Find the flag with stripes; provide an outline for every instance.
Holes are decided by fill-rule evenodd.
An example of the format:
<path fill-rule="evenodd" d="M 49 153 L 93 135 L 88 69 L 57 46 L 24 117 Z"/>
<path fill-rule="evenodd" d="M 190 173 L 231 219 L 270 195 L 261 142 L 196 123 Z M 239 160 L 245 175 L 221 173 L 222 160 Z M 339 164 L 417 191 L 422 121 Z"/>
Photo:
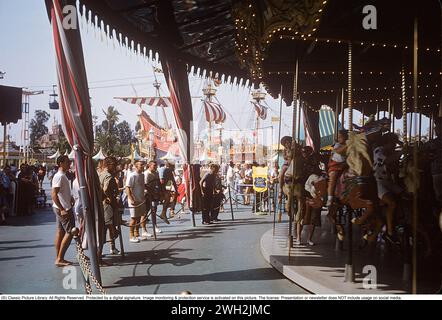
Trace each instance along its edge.
<path fill-rule="evenodd" d="M 124 101 L 131 104 L 142 105 L 148 105 L 154 107 L 161 107 L 165 108 L 172 107 L 171 101 L 169 97 L 116 97 L 115 99 L 123 100 Z"/>
<path fill-rule="evenodd" d="M 257 116 L 263 120 L 265 120 L 267 117 L 267 107 L 264 106 L 256 102 L 252 102 L 252 103 L 254 106 Z"/>
<path fill-rule="evenodd" d="M 204 105 L 206 120 L 208 122 L 214 122 L 218 124 L 220 123 L 224 123 L 226 119 L 226 114 L 222 108 L 221 105 L 210 101 L 204 101 Z"/>

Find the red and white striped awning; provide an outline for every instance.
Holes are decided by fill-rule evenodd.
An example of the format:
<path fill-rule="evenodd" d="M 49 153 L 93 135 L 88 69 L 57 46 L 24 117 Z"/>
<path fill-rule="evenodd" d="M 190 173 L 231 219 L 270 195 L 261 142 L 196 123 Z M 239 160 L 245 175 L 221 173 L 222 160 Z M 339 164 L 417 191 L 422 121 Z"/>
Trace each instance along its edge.
<path fill-rule="evenodd" d="M 165 108 L 168 107 L 172 107 L 171 101 L 169 97 L 116 97 L 115 99 L 123 100 L 124 101 L 131 104 L 142 105 L 147 105 L 155 107 L 161 107 Z"/>
<path fill-rule="evenodd" d="M 256 102 L 252 102 L 252 103 L 254 106 L 257 116 L 263 120 L 265 120 L 267 117 L 267 107 L 264 106 Z"/>
<path fill-rule="evenodd" d="M 208 101 L 204 101 L 204 105 L 205 111 L 206 121 L 209 122 L 221 123 L 225 122 L 226 118 L 226 114 L 222 108 L 221 105 L 213 102 Z"/>

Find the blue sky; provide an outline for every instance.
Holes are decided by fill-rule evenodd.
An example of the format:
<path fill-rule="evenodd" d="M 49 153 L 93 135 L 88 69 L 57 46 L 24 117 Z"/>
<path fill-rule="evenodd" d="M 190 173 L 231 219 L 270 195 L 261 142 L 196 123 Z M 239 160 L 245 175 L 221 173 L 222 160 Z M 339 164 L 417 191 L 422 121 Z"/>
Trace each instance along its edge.
<path fill-rule="evenodd" d="M 45 94 L 31 97 L 30 109 L 32 117 L 36 109 L 42 109 L 48 111 L 49 94 L 52 89 L 51 85 L 56 84 L 56 76 L 53 41 L 44 3 L 42 0 L 0 0 L 0 71 L 6 72 L 5 80 L 0 80 L 1 85 L 25 87 L 35 90 L 45 90 Z M 110 105 L 115 106 L 122 115 L 122 119 L 127 120 L 133 128 L 137 120 L 137 107 L 112 99 L 116 96 L 135 96 L 134 88 L 139 96 L 155 95 L 155 91 L 152 85 L 153 79 L 152 65 L 142 58 L 119 47 L 114 47 L 111 42 L 103 41 L 94 29 L 81 29 L 88 78 L 93 109 L 93 113 L 97 115 L 101 121 L 103 117 L 102 109 L 106 109 Z M 254 126 L 253 117 L 253 110 L 250 103 L 250 93 L 248 88 L 238 87 L 224 84 L 219 87 L 217 97 L 228 113 L 227 120 L 224 126 L 226 134 L 238 126 L 243 129 L 250 129 Z M 270 118 L 279 114 L 279 101 L 267 96 L 266 101 L 272 110 L 267 119 L 261 123 L 261 127 L 268 127 L 272 125 Z M 291 109 L 283 104 L 283 116 L 282 135 L 288 135 L 291 131 Z M 201 90 L 204 79 L 189 77 L 190 92 L 194 96 L 201 96 Z M 11 126 L 10 134 L 15 141 L 20 142 L 20 124 Z M 197 98 L 193 100 L 194 106 L 194 119 L 198 119 L 201 111 L 201 100 Z M 354 122 L 357 123 L 360 113 L 354 112 Z M 162 84 L 163 94 L 168 95 L 166 85 Z M 278 137 L 276 125 L 273 131 L 274 140 Z M 171 110 L 167 110 L 169 120 L 173 119 Z M 51 112 L 51 116 L 59 118 L 58 112 Z M 155 118 L 155 112 L 149 111 L 150 115 Z M 158 111 L 158 120 L 163 119 Z M 400 128 L 399 121 L 395 127 Z M 160 75 L 159 80 L 165 79 Z M 2 138 L 3 129 L 0 134 Z"/>

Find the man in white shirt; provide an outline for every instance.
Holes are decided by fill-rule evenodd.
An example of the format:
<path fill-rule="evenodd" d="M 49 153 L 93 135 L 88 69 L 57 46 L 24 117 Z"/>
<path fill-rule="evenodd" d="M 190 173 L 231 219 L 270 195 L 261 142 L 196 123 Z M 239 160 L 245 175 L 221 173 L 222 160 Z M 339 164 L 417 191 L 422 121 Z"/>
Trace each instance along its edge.
<path fill-rule="evenodd" d="M 141 217 L 146 214 L 145 193 L 145 181 L 143 172 L 144 170 L 144 162 L 138 159 L 135 163 L 135 171 L 128 175 L 126 182 L 126 193 L 128 197 L 129 212 L 131 217 L 130 226 L 130 242 L 138 243 L 140 241 L 139 236 L 139 225 Z"/>
<path fill-rule="evenodd" d="M 75 220 L 72 207 L 73 199 L 72 199 L 70 183 L 65 173 L 69 169 L 71 162 L 67 156 L 64 155 L 57 158 L 57 164 L 59 168 L 58 172 L 54 176 L 52 180 L 52 192 L 51 194 L 53 202 L 53 210 L 56 216 L 57 230 L 55 240 L 56 256 L 55 265 L 58 267 L 64 267 L 72 264 L 73 263 L 64 259 L 65 253 L 71 242 L 72 238 L 71 230 L 75 227 Z"/>
<path fill-rule="evenodd" d="M 234 187 L 235 176 L 234 167 L 234 163 L 231 161 L 227 170 L 226 177 L 226 181 L 227 183 L 233 191 Z"/>

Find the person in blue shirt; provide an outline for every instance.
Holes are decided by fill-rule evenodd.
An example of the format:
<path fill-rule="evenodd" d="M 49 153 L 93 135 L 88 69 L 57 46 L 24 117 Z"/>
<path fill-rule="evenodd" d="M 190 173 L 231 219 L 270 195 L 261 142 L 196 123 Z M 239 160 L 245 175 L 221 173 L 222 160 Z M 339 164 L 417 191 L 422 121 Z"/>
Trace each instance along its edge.
<path fill-rule="evenodd" d="M 162 197 L 160 198 L 164 201 L 162 211 L 160 217 L 165 223 L 170 224 L 166 215 L 167 209 L 170 203 L 171 195 L 170 191 L 165 188 L 171 181 L 175 192 L 178 192 L 178 187 L 177 187 L 174 175 L 174 164 L 173 164 L 165 160 L 165 165 L 159 168 L 158 170 L 161 186 L 161 191 Z"/>

